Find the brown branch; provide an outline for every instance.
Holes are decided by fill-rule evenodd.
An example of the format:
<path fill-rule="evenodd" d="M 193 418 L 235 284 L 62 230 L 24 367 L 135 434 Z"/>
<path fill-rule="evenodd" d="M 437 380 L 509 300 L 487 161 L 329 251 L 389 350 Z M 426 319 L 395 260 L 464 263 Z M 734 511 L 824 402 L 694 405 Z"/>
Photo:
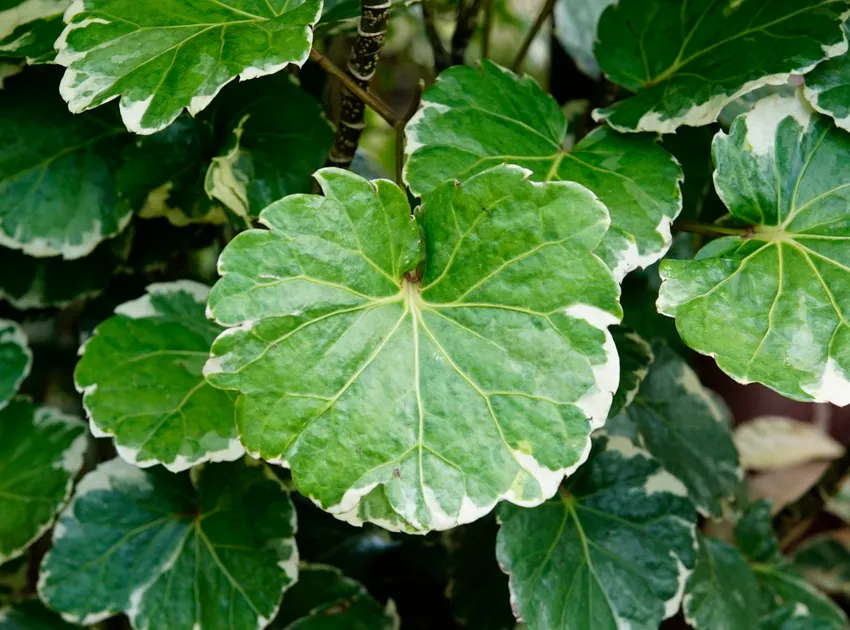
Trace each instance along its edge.
<path fill-rule="evenodd" d="M 512 70 L 518 73 L 534 40 L 544 24 L 549 17 L 554 7 L 555 0 L 546 0 L 542 8 L 535 21 L 523 42 L 512 64 Z"/>
<path fill-rule="evenodd" d="M 845 477 L 850 473 L 850 448 L 843 456 L 831 462 L 829 466 L 814 486 L 794 502 L 781 509 L 773 518 L 773 526 L 778 538 L 782 549 L 787 549 L 808 529 L 814 519 L 822 510 L 829 499 L 837 494 Z"/>
<path fill-rule="evenodd" d="M 358 34 L 350 54 L 345 75 L 349 80 L 343 82 L 339 121 L 335 140 L 327 161 L 327 165 L 348 168 L 352 162 L 364 125 L 364 113 L 369 84 L 374 74 L 385 39 L 391 4 L 390 0 L 361 0 L 361 12 L 358 28 Z M 352 83 L 362 89 L 362 94 L 352 89 Z M 391 115 L 391 111 L 387 109 L 387 114 Z"/>

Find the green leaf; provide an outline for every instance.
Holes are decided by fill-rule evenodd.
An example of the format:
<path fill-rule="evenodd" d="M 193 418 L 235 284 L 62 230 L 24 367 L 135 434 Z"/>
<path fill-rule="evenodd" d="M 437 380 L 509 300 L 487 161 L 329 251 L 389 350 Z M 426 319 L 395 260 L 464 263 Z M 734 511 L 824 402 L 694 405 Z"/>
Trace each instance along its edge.
<path fill-rule="evenodd" d="M 694 371 L 672 349 L 662 346 L 656 349 L 656 358 L 635 399 L 624 413 L 639 435 L 639 444 L 661 462 L 665 469 L 677 477 L 687 487 L 689 496 L 702 515 L 720 518 L 724 515 L 724 505 L 736 498 L 743 475 L 729 425 L 731 419 L 729 411 L 713 398 L 710 391 L 703 387 Z"/>
<path fill-rule="evenodd" d="M 28 63 L 42 63 L 52 61 L 55 56 L 54 44 L 64 28 L 63 15 L 72 0 L 6 0 L 0 7 L 0 58 L 26 58 Z"/>
<path fill-rule="evenodd" d="M 833 118 L 837 126 L 850 131 L 850 53 L 846 52 L 841 55 L 830 59 L 820 64 L 810 73 L 805 78 L 805 97 L 814 109 Z M 850 26 L 845 24 L 845 36 Z"/>
<path fill-rule="evenodd" d="M 794 565 L 810 583 L 827 592 L 846 596 L 850 595 L 850 550 L 847 543 L 847 530 L 838 530 L 812 538 L 804 542 L 794 553 L 792 560 Z"/>
<path fill-rule="evenodd" d="M 834 626 L 827 622 L 812 615 L 806 606 L 802 604 L 786 605 L 776 609 L 775 611 L 768 615 L 761 621 L 760 630 L 833 630 Z"/>
<path fill-rule="evenodd" d="M 21 384 L 29 373 L 32 365 L 32 354 L 28 346 L 27 336 L 17 323 L 10 320 L 0 319 L 0 409 L 4 408 L 16 394 Z"/>
<path fill-rule="evenodd" d="M 559 0 L 554 7 L 554 33 L 558 40 L 573 60 L 580 71 L 597 80 L 600 76 L 600 69 L 593 52 L 593 48 L 599 19 L 605 9 L 616 0 Z"/>
<path fill-rule="evenodd" d="M 758 584 L 744 557 L 732 546 L 720 540 L 699 535 L 699 553 L 694 571 L 688 579 L 685 590 L 683 609 L 688 624 L 698 630 L 752 630 L 758 627 L 761 604 Z"/>
<path fill-rule="evenodd" d="M 4 608 L 0 608 L 0 630 L 75 630 L 76 626 L 67 623 L 58 615 L 44 606 L 38 599 L 33 598 Z"/>
<path fill-rule="evenodd" d="M 784 604 L 794 606 L 796 610 L 802 605 L 811 615 L 835 630 L 846 630 L 848 623 L 845 613 L 826 596 L 810 585 L 780 553 L 778 542 L 772 529 L 769 501 L 760 501 L 751 505 L 737 524 L 735 530 L 735 539 L 738 549 L 752 561 L 751 565 L 763 594 L 763 599 L 775 609 Z"/>
<path fill-rule="evenodd" d="M 297 630 L 397 630 L 400 624 L 391 602 L 385 607 L 380 605 L 361 584 L 343 575 L 340 570 L 328 565 L 301 565 L 298 581 L 285 595 L 281 614 L 272 625 L 274 629 Z"/>
<path fill-rule="evenodd" d="M 510 577 L 513 610 L 531 627 L 552 630 L 656 630 L 662 620 L 678 612 L 687 578 L 695 562 L 695 512 L 681 483 L 662 469 L 657 462 L 622 436 L 596 438 L 591 456 L 554 498 L 531 510 L 504 505 L 498 511 L 502 524 L 497 543 L 497 558 Z"/>
<path fill-rule="evenodd" d="M 13 269 L 14 273 L 0 274 L 0 297 L 21 310 L 36 308 L 63 307 L 78 298 L 95 296 L 106 288 L 129 254 L 131 228 L 115 238 L 103 241 L 89 254 L 82 258 L 68 261 L 60 257 L 36 258 L 15 250 L 0 247 L 0 269 Z"/>
<path fill-rule="evenodd" d="M 298 555 L 294 544 L 295 512 L 286 490 L 264 465 L 245 461 L 211 465 L 175 476 L 159 468 L 146 472 L 117 458 L 101 465 L 83 478 L 71 503 L 63 512 L 54 533 L 53 546 L 42 563 L 38 592 L 48 605 L 73 623 L 90 624 L 121 612 L 127 614 L 134 628 L 168 628 L 172 630 L 252 629 L 265 627 L 278 611 L 283 592 L 298 578 Z"/>
<path fill-rule="evenodd" d="M 661 266 L 663 281 L 658 302 L 659 312 L 674 317 L 682 339 L 695 350 L 715 357 L 720 368 L 739 383 L 760 382 L 795 400 L 850 404 L 850 308 L 845 298 L 850 288 L 850 188 L 850 136 L 834 127 L 830 120 L 813 113 L 799 97 L 774 96 L 760 102 L 751 112 L 735 119 L 728 136 L 720 132 L 714 141 L 715 179 L 718 192 L 735 220 L 750 227 L 752 234 L 722 238 L 710 243 L 691 261 L 665 261 Z"/>
<path fill-rule="evenodd" d="M 213 159 L 206 174 L 205 191 L 243 218 L 255 217 L 269 204 L 290 194 L 311 191 L 312 175 L 325 161 L 334 138 L 334 132 L 323 112 L 322 105 L 301 88 L 287 75 L 279 75 L 261 81 L 253 82 L 223 93 L 216 105 L 215 122 L 229 146 Z"/>
<path fill-rule="evenodd" d="M 59 90 L 72 112 L 78 113 L 120 97 L 121 117 L 129 130 L 141 134 L 150 134 L 165 128 L 185 109 L 194 116 L 208 105 L 225 84 L 237 78 L 247 80 L 278 72 L 290 64 L 301 66 L 308 57 L 312 42 L 312 28 L 321 14 L 322 0 L 301 0 L 291 4 L 286 0 L 231 0 L 230 4 L 213 0 L 201 0 L 189 3 L 182 0 L 162 0 L 153 4 L 124 0 L 77 0 L 65 16 L 68 25 L 57 44 L 57 63 L 68 67 Z"/>
<path fill-rule="evenodd" d="M 610 329 L 618 352 L 620 364 L 620 377 L 619 386 L 614 396 L 609 414 L 609 419 L 615 417 L 625 410 L 632 402 L 637 394 L 641 384 L 649 372 L 650 366 L 654 360 L 653 347 L 635 332 L 627 328 L 616 326 Z"/>
<path fill-rule="evenodd" d="M 69 497 L 73 479 L 82 466 L 86 441 L 84 425 L 76 419 L 49 408 L 37 408 L 25 399 L 19 398 L 8 404 L 0 413 L 0 539 L 0 563 L 21 554 L 51 526 L 56 513 Z"/>
<path fill-rule="evenodd" d="M 791 74 L 803 74 L 823 59 L 840 55 L 848 49 L 841 25 L 847 6 L 844 0 L 776 0 L 720 2 L 713 0 L 623 0 L 608 8 L 600 19 L 595 50 L 598 62 L 608 79 L 635 92 L 634 96 L 594 113 L 594 117 L 622 131 L 651 131 L 671 133 L 681 126 L 699 126 L 715 121 L 723 107 L 742 95 L 764 85 L 785 83 Z"/>
<path fill-rule="evenodd" d="M 128 462 L 144 467 L 159 463 L 175 473 L 205 461 L 229 461 L 241 457 L 244 451 L 237 438 L 232 396 L 207 384 L 201 371 L 209 355 L 209 346 L 222 329 L 204 318 L 204 310 L 208 287 L 191 281 L 184 281 L 149 285 L 145 296 L 117 307 L 115 316 L 100 324 L 81 350 L 82 356 L 74 373 L 76 386 L 83 394 L 83 403 L 96 437 L 114 437 L 117 452 Z"/>
<path fill-rule="evenodd" d="M 486 517 L 475 522 L 449 531 L 445 535 L 445 541 L 449 551 L 449 584 L 445 593 L 450 600 L 455 617 L 468 630 L 514 630 L 516 623 L 510 605 L 508 579 L 497 564 L 495 551 L 498 528 L 494 518 Z"/>
<path fill-rule="evenodd" d="M 131 219 L 131 211 L 117 196 L 115 174 L 120 149 L 118 137 L 125 133 L 108 112 L 74 116 L 67 111 L 52 82 L 55 75 L 51 67 L 30 70 L 13 81 L 14 85 L 0 92 L 0 245 L 39 257 L 60 255 L 67 259 L 81 258 L 93 251 L 99 242 L 122 231 Z"/>
<path fill-rule="evenodd" d="M 671 244 L 670 225 L 681 209 L 679 185 L 682 175 L 676 161 L 649 136 L 622 136 L 606 128 L 593 131 L 568 152 L 562 149 L 566 133 L 565 117 L 555 100 L 529 77 L 520 77 L 489 61 L 482 61 L 479 68 L 454 67 L 442 73 L 436 82 L 423 96 L 423 106 L 406 127 L 408 161 L 405 166 L 405 178 L 414 193 L 425 198 L 442 182 L 454 178 L 462 181 L 494 165 L 509 162 L 530 170 L 532 179 L 540 181 L 573 181 L 590 188 L 610 210 L 612 226 L 597 252 L 620 280 L 633 269 L 651 264 L 661 258 Z"/>
<path fill-rule="evenodd" d="M 620 319 L 616 282 L 601 260 L 592 254 L 608 224 L 606 209 L 583 187 L 570 183 L 534 184 L 515 166 L 500 166 L 475 176 L 459 187 L 449 181 L 428 197 L 421 220 L 426 253 L 420 266 L 420 228 L 412 218 L 405 194 L 389 180 L 368 181 L 346 171 L 325 168 L 316 174 L 325 196 L 292 195 L 266 208 L 259 219 L 269 230 L 248 230 L 234 238 L 218 260 L 222 277 L 209 295 L 209 314 L 228 330 L 216 340 L 204 373 L 214 386 L 241 391 L 236 418 L 241 439 L 249 453 L 290 467 L 299 490 L 329 512 L 356 523 L 367 520 L 395 529 L 446 529 L 479 518 L 502 499 L 533 506 L 553 495 L 561 479 L 583 463 L 589 448 L 589 433 L 604 422 L 618 378 L 616 351 L 607 327 Z"/>

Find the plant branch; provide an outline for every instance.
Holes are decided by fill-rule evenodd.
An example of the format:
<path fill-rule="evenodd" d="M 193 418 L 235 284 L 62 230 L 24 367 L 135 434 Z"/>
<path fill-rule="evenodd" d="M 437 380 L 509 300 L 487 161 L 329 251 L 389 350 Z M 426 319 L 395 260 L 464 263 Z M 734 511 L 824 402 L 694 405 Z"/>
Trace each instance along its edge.
<path fill-rule="evenodd" d="M 312 49 L 310 55 L 313 60 L 329 74 L 338 79 L 346 89 L 356 96 L 377 113 L 389 124 L 393 126 L 398 123 L 398 118 L 391 108 L 378 97 L 364 89 L 353 79 L 337 66 L 332 61 L 315 49 Z"/>
<path fill-rule="evenodd" d="M 554 7 L 555 0 L 545 0 L 544 5 L 535 20 L 535 21 L 522 44 L 512 64 L 512 69 L 515 73 L 519 71 L 532 44 L 538 33 L 541 29 L 543 25 L 549 17 Z"/>
<path fill-rule="evenodd" d="M 735 236 L 752 237 L 754 233 L 752 227 L 744 228 L 734 228 L 683 220 L 674 222 L 673 229 L 676 231 L 713 236 L 726 236 L 730 235 Z"/>
<path fill-rule="evenodd" d="M 786 506 L 773 517 L 773 526 L 779 540 L 782 549 L 788 549 L 809 527 L 814 518 L 820 513 L 829 499 L 838 493 L 844 479 L 850 472 L 850 448 L 843 456 L 831 462 L 829 466 L 815 485 L 811 488 L 796 501 Z"/>
<path fill-rule="evenodd" d="M 437 29 L 432 4 L 432 0 L 423 0 L 422 7 L 425 32 L 432 49 L 434 60 L 435 72 L 438 74 L 450 66 L 450 59 L 449 54 L 444 45 Z"/>
<path fill-rule="evenodd" d="M 451 65 L 463 65 L 465 60 L 465 53 L 477 25 L 477 17 L 481 7 L 482 0 L 473 0 L 468 6 L 464 1 L 459 4 L 456 23 L 454 33 L 451 42 L 451 48 L 450 61 Z"/>
<path fill-rule="evenodd" d="M 348 168 L 353 160 L 364 125 L 364 114 L 367 101 L 369 83 L 374 75 L 385 39 L 391 4 L 390 0 L 361 0 L 361 9 L 357 37 L 352 47 L 345 74 L 349 80 L 343 82 L 339 119 L 335 141 L 328 158 L 328 165 Z M 362 89 L 362 95 L 352 89 L 354 85 Z M 385 113 L 392 119 L 392 113 L 387 107 Z"/>

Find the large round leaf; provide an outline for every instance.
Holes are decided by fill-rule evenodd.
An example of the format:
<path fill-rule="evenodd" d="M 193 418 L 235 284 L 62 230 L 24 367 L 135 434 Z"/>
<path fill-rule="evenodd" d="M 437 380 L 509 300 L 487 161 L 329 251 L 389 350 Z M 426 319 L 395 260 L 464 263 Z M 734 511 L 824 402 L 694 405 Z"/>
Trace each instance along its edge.
<path fill-rule="evenodd" d="M 764 85 L 785 83 L 791 74 L 805 73 L 822 60 L 846 52 L 847 44 L 841 25 L 847 6 L 845 0 L 756 0 L 719 2 L 715 0 L 622 0 L 607 9 L 600 20 L 595 52 L 602 70 L 610 80 L 636 92 L 635 96 L 623 100 L 608 108 L 594 112 L 595 117 L 622 131 L 643 131 L 674 132 L 680 125 L 699 126 L 715 121 L 723 107 L 743 94 Z"/>
<path fill-rule="evenodd" d="M 678 612 L 686 580 L 695 562 L 695 512 L 681 483 L 660 468 L 657 462 L 622 436 L 597 438 L 590 459 L 562 489 L 557 496 L 532 510 L 503 505 L 498 512 L 502 525 L 497 542 L 497 556 L 502 567 L 509 575 L 514 612 L 530 627 L 551 630 L 657 630 L 661 621 Z"/>
<path fill-rule="evenodd" d="M 100 241 L 123 230 L 131 218 L 131 209 L 118 198 L 115 176 L 121 144 L 117 137 L 125 133 L 111 112 L 96 113 L 79 116 L 70 115 L 55 90 L 53 69 L 39 68 L 29 70 L 0 92 L 0 245 L 40 257 L 60 255 L 68 259 L 80 258 L 93 250 Z"/>
<path fill-rule="evenodd" d="M 660 147 L 652 136 L 623 136 L 605 128 L 594 131 L 568 152 L 563 147 L 566 131 L 565 117 L 557 103 L 531 77 L 520 77 L 491 62 L 483 61 L 479 68 L 455 67 L 445 71 L 424 95 L 422 108 L 406 126 L 408 161 L 405 167 L 405 178 L 414 193 L 426 197 L 439 185 L 451 178 L 463 180 L 496 164 L 512 163 L 531 170 L 531 178 L 540 181 L 575 181 L 593 191 L 609 209 L 612 224 L 597 252 L 620 279 L 633 269 L 654 263 L 667 251 L 671 242 L 670 225 L 681 209 L 680 181 L 683 174 L 674 158 Z"/>
<path fill-rule="evenodd" d="M 27 400 L 19 398 L 0 411 L 0 516 L 0 563 L 19 555 L 48 529 L 53 522 L 55 514 L 62 506 L 70 494 L 73 479 L 82 465 L 86 441 L 84 425 L 78 420 L 49 408 L 36 408 Z"/>
<path fill-rule="evenodd" d="M 191 280 L 149 285 L 145 296 L 117 307 L 115 316 L 100 324 L 82 348 L 82 357 L 75 370 L 75 384 L 83 394 L 83 403 L 91 422 L 92 432 L 99 437 L 114 437 L 117 451 L 126 461 L 145 467 L 160 463 L 175 472 L 205 461 L 233 460 L 245 453 L 237 438 L 232 395 L 207 385 L 201 370 L 209 355 L 209 346 L 222 329 L 204 318 L 204 309 L 208 288 Z"/>
<path fill-rule="evenodd" d="M 832 121 L 813 112 L 799 97 L 772 96 L 759 102 L 752 111 L 735 119 L 729 134 L 718 133 L 714 143 L 716 189 L 735 220 L 751 228 L 742 235 L 717 239 L 701 250 L 694 261 L 665 261 L 661 267 L 663 281 L 658 302 L 659 311 L 675 318 L 681 338 L 692 348 L 715 357 L 720 368 L 740 383 L 758 381 L 793 399 L 849 404 L 850 398 L 850 182 L 850 135 L 834 127 Z"/>
<path fill-rule="evenodd" d="M 74 498 L 61 516 L 54 533 L 53 546 L 42 564 L 38 590 L 43 600 L 69 620 L 85 625 L 125 611 L 134 628 L 167 628 L 171 630 L 251 630 L 265 627 L 277 612 L 284 591 L 298 578 L 298 555 L 294 544 L 295 512 L 286 490 L 263 464 L 243 461 L 205 466 L 190 478 L 189 472 L 176 476 L 161 469 L 144 471 L 118 459 L 104 463 L 81 480 Z"/>
<path fill-rule="evenodd" d="M 419 229 L 401 189 L 387 180 L 367 181 L 343 170 L 325 169 L 316 174 L 326 196 L 293 195 L 264 209 L 260 221 L 270 229 L 243 232 L 228 245 L 218 263 L 223 277 L 209 295 L 209 313 L 219 324 L 232 327 L 216 340 L 204 372 L 213 385 L 242 392 L 236 408 L 240 436 L 249 453 L 290 466 L 298 489 L 341 518 L 382 522 L 401 516 L 414 530 L 444 529 L 479 518 L 503 498 L 522 505 L 536 505 L 555 493 L 560 480 L 583 462 L 589 449 L 589 432 L 604 422 L 618 378 L 617 354 L 607 327 L 621 318 L 616 281 L 594 251 L 609 224 L 606 210 L 589 191 L 574 183 L 533 184 L 522 169 L 504 165 L 479 174 L 460 186 L 450 181 L 431 194 L 421 213 L 425 254 L 420 265 Z M 357 506 L 368 493 L 366 513 Z"/>
<path fill-rule="evenodd" d="M 122 118 L 128 129 L 136 133 L 149 134 L 165 128 L 186 108 L 193 116 L 204 109 L 224 85 L 236 78 L 246 80 L 278 72 L 291 63 L 299 66 L 307 60 L 312 42 L 312 28 L 321 13 L 322 0 L 267 0 L 233 0 L 229 3 L 212 0 L 158 0 L 152 3 L 133 0 L 78 0 L 65 16 L 68 25 L 57 43 L 59 51 L 55 62 L 68 67 L 59 90 L 73 112 L 77 113 L 119 97 Z"/>
<path fill-rule="evenodd" d="M 32 365 L 32 354 L 28 346 L 28 341 L 25 334 L 18 324 L 10 320 L 0 319 L 0 409 L 6 406 L 19 389 L 20 385 L 29 373 Z"/>

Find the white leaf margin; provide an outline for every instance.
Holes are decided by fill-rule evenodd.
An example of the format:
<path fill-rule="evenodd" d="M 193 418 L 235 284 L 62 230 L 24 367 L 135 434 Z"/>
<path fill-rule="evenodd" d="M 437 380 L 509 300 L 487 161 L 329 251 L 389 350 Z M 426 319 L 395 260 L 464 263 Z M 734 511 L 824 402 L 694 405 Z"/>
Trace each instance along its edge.
<path fill-rule="evenodd" d="M 10 398 L 6 400 L 0 400 L 0 410 L 6 407 L 14 397 L 23 382 L 30 373 L 33 361 L 33 356 L 28 343 L 28 337 L 19 324 L 12 320 L 0 319 L 0 344 L 6 344 L 10 343 L 19 347 L 27 359 L 25 366 L 21 373 L 14 381 Z"/>
<path fill-rule="evenodd" d="M 82 396 L 82 404 L 88 420 L 91 434 L 97 438 L 111 438 L 117 453 L 123 460 L 140 468 L 147 468 L 157 465 L 162 465 L 171 472 L 178 473 L 205 462 L 221 462 L 238 460 L 246 453 L 238 437 L 231 438 L 226 448 L 215 451 L 209 451 L 200 457 L 192 458 L 178 454 L 172 462 L 164 462 L 156 459 L 138 460 L 139 449 L 120 445 L 114 432 L 106 431 L 98 425 L 90 408 L 87 403 L 87 398 L 97 390 L 97 384 L 81 387 L 75 383 L 75 387 Z M 199 305 L 205 305 L 210 288 L 206 285 L 189 279 L 163 283 L 154 283 L 147 286 L 145 295 L 117 306 L 114 310 L 115 314 L 137 319 L 144 318 L 158 318 L 161 314 L 156 310 L 151 297 L 180 293 L 189 294 Z M 97 336 L 97 327 L 92 336 L 82 343 L 78 351 L 78 356 L 82 357 L 89 342 Z M 202 375 L 201 380 L 206 384 Z"/>

